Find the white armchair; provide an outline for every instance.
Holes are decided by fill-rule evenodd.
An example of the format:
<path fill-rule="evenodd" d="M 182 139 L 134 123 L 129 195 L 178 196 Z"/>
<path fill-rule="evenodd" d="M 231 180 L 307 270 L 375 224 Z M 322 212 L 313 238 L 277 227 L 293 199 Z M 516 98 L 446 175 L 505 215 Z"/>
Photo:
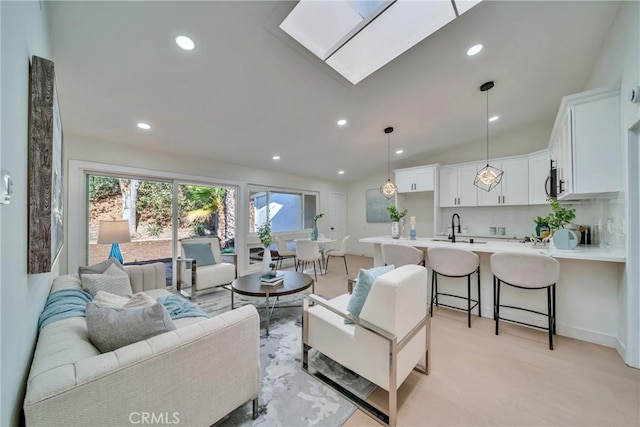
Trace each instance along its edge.
<path fill-rule="evenodd" d="M 428 375 L 430 368 L 430 318 L 427 313 L 426 298 L 427 271 L 425 267 L 414 265 L 407 265 L 381 275 L 376 279 L 364 304 L 358 320 L 346 325 L 343 320 L 349 318 L 347 307 L 351 295 L 344 294 L 328 301 L 316 295 L 310 295 L 303 300 L 303 369 L 328 384 L 335 386 L 330 380 L 309 370 L 308 351 L 313 348 L 389 392 L 389 413 L 385 414 L 369 405 L 364 405 L 354 396 L 348 397 L 378 421 L 382 420 L 394 427 L 397 419 L 397 390 L 413 369 Z"/>
<path fill-rule="evenodd" d="M 177 290 L 195 301 L 198 293 L 221 286 L 230 284 L 236 277 L 236 269 L 234 264 L 223 262 L 220 249 L 219 239 L 215 237 L 206 237 L 202 238 L 189 238 L 181 240 L 182 260 L 178 264 L 178 277 Z M 185 284 L 185 279 L 190 278 L 191 282 L 191 294 L 185 293 L 181 286 Z"/>

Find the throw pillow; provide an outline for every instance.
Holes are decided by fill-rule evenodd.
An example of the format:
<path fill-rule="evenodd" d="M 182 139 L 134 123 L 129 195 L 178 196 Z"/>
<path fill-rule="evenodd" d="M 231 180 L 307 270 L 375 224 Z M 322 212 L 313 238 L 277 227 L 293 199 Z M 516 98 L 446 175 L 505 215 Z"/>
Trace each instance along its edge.
<path fill-rule="evenodd" d="M 101 274 L 105 272 L 111 265 L 115 265 L 124 272 L 124 268 L 116 258 L 111 257 L 106 260 L 97 264 L 89 266 L 78 266 L 78 276 L 82 276 L 82 274 Z"/>
<path fill-rule="evenodd" d="M 134 294 L 132 298 L 128 298 L 103 291 L 98 291 L 93 301 L 93 302 L 101 307 L 122 308 L 131 308 L 144 307 L 154 305 L 157 301 L 152 297 L 142 292 Z"/>
<path fill-rule="evenodd" d="M 211 243 L 187 243 L 189 244 L 183 242 L 183 247 L 186 258 L 192 258 L 196 260 L 196 266 L 204 266 L 216 264 L 216 260 L 214 259 L 211 247 Z"/>
<path fill-rule="evenodd" d="M 112 351 L 124 346 L 176 329 L 166 309 L 162 304 L 158 303 L 148 307 L 127 309 L 121 308 L 101 307 L 94 303 L 88 303 L 86 309 L 86 318 L 89 337 L 91 341 L 101 353 Z"/>
<path fill-rule="evenodd" d="M 394 269 L 394 265 L 388 265 L 388 266 L 372 268 L 368 270 L 360 269 L 357 280 L 356 286 L 350 298 L 347 306 L 347 310 L 351 315 L 351 317 L 357 321 L 364 304 L 376 278 L 385 273 Z M 350 323 L 352 322 L 345 321 L 345 323 Z"/>
<path fill-rule="evenodd" d="M 88 292 L 94 297 L 98 291 L 105 291 L 113 294 L 130 298 L 133 294 L 128 274 L 114 265 L 110 265 L 103 274 L 81 274 L 81 280 L 83 289 Z"/>

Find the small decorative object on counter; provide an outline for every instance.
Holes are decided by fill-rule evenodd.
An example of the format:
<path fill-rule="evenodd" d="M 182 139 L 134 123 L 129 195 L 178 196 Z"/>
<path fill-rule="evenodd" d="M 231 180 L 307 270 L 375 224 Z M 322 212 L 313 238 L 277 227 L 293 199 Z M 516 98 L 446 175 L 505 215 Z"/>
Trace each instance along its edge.
<path fill-rule="evenodd" d="M 395 205 L 388 205 L 387 209 L 390 215 L 390 218 L 392 222 L 391 234 L 393 239 L 400 239 L 400 226 L 399 221 L 407 215 L 407 209 L 404 209 L 402 212 L 398 211 Z"/>
<path fill-rule="evenodd" d="M 411 216 L 410 219 L 410 240 L 416 240 L 415 218 L 415 216 Z"/>
<path fill-rule="evenodd" d="M 542 217 L 538 216 L 534 221 L 536 224 L 536 236 L 541 237 L 547 237 L 549 234 L 549 227 L 547 217 Z"/>

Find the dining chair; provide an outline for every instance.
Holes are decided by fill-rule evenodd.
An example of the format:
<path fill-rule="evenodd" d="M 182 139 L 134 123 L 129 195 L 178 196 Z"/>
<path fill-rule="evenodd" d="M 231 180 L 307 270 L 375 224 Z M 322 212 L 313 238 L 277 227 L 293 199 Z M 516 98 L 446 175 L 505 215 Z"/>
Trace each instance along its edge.
<path fill-rule="evenodd" d="M 276 235 L 275 240 L 278 256 L 277 261 L 278 265 L 277 269 L 281 269 L 283 260 L 293 258 L 294 260 L 294 265 L 297 272 L 296 251 L 291 250 L 287 247 L 286 242 L 282 237 Z"/>
<path fill-rule="evenodd" d="M 328 265 L 330 257 L 342 257 L 344 262 L 345 269 L 348 276 L 348 269 L 346 259 L 346 254 L 348 239 L 350 238 L 349 234 L 342 239 L 341 245 L 339 249 L 330 249 L 325 252 L 326 259 L 325 264 L 325 272 L 328 271 Z"/>
<path fill-rule="evenodd" d="M 317 281 L 316 261 L 318 264 L 318 268 L 322 275 L 322 268 L 321 255 L 318 243 L 315 241 L 304 239 L 300 239 L 296 241 L 296 251 L 297 265 L 301 267 L 303 273 L 307 263 L 311 262 L 313 265 L 315 281 Z"/>

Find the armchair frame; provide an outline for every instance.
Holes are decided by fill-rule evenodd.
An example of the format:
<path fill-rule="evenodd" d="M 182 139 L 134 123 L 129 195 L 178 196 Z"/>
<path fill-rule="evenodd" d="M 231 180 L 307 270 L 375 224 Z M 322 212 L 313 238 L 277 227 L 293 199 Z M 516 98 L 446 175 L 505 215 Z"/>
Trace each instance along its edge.
<path fill-rule="evenodd" d="M 431 360 L 430 348 L 431 334 L 431 319 L 428 313 L 424 317 L 403 339 L 398 342 L 398 337 L 381 328 L 364 321 L 351 319 L 347 313 L 339 310 L 325 302 L 325 300 L 312 294 L 303 298 L 302 334 L 303 348 L 302 366 L 303 370 L 337 391 L 375 420 L 383 425 L 395 427 L 397 422 L 397 370 L 398 354 L 422 328 L 426 326 L 426 343 L 425 366 L 416 365 L 413 369 L 426 375 L 430 374 Z M 321 373 L 316 371 L 310 371 L 308 361 L 308 352 L 312 347 L 308 345 L 308 311 L 311 304 L 317 304 L 345 319 L 352 321 L 356 327 L 360 327 L 388 341 L 389 347 L 389 405 L 388 414 L 357 396 Z"/>

